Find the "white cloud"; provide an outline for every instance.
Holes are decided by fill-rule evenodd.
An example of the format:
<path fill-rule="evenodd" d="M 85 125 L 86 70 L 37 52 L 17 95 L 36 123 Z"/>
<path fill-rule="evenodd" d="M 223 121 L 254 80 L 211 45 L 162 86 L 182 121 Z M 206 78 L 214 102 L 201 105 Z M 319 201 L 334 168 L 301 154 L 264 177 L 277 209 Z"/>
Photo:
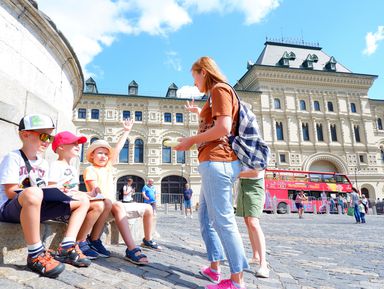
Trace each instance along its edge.
<path fill-rule="evenodd" d="M 144 32 L 153 35 L 165 36 L 192 22 L 189 11 L 196 11 L 200 13 L 216 12 L 223 13 L 240 12 L 244 14 L 246 24 L 258 23 L 272 10 L 278 7 L 280 0 L 179 0 L 60 0 L 38 0 L 39 9 L 48 15 L 68 39 L 75 51 L 83 68 L 86 77 L 90 75 L 86 68 L 99 53 L 106 47 L 112 45 L 121 34 L 136 35 Z M 173 59 L 168 64 L 174 65 L 175 70 L 181 69 L 180 60 L 167 56 L 167 61 Z"/>
<path fill-rule="evenodd" d="M 204 94 L 200 92 L 196 86 L 183 86 L 177 90 L 177 97 L 180 98 L 189 98 L 200 99 Z"/>
<path fill-rule="evenodd" d="M 366 42 L 366 47 L 363 52 L 363 54 L 370 55 L 372 55 L 376 50 L 378 46 L 378 42 L 382 41 L 384 38 L 384 26 L 378 26 L 378 28 L 376 32 L 375 33 L 369 32 L 367 33 L 365 38 Z"/>
<path fill-rule="evenodd" d="M 166 53 L 166 59 L 165 63 L 168 67 L 169 66 L 176 71 L 178 71 L 178 72 L 182 70 L 181 60 L 177 52 L 173 51 L 169 51 L 167 52 Z"/>

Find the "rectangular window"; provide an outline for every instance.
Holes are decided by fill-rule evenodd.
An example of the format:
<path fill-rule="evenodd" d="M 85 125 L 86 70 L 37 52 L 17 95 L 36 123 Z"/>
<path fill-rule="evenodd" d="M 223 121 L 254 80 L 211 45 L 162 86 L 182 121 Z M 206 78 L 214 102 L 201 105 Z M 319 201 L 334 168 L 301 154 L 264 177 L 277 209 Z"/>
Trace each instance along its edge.
<path fill-rule="evenodd" d="M 276 122 L 276 132 L 277 140 L 284 140 L 283 127 L 282 122 Z"/>
<path fill-rule="evenodd" d="M 330 125 L 331 134 L 331 138 L 332 142 L 337 142 L 337 136 L 336 125 L 334 124 L 335 125 Z"/>
<path fill-rule="evenodd" d="M 352 113 L 356 113 L 357 112 L 355 103 L 351 103 L 351 111 Z"/>
<path fill-rule="evenodd" d="M 172 114 L 170 113 L 164 113 L 164 122 L 169 123 L 173 122 L 172 121 Z"/>
<path fill-rule="evenodd" d="M 184 164 L 185 162 L 185 151 L 177 151 L 177 163 L 179 163 Z"/>
<path fill-rule="evenodd" d="M 324 141 L 322 126 L 322 124 L 316 124 L 317 136 L 318 141 Z"/>
<path fill-rule="evenodd" d="M 365 159 L 364 155 L 359 155 L 359 159 L 360 163 L 365 163 Z"/>
<path fill-rule="evenodd" d="M 303 139 L 304 141 L 308 141 L 310 140 L 309 133 L 308 123 L 303 123 L 302 125 Z"/>
<path fill-rule="evenodd" d="M 360 136 L 359 127 L 360 126 L 356 125 L 354 127 L 355 141 L 359 143 L 361 142 Z"/>
<path fill-rule="evenodd" d="M 78 119 L 86 119 L 86 109 L 84 108 L 79 108 L 78 111 Z"/>
<path fill-rule="evenodd" d="M 91 112 L 91 119 L 99 119 L 99 109 L 92 109 Z"/>
<path fill-rule="evenodd" d="M 123 119 L 123 120 L 131 118 L 130 117 L 130 111 L 123 111 L 122 115 Z"/>
<path fill-rule="evenodd" d="M 183 123 L 183 114 L 181 113 L 176 113 L 176 122 L 179 123 Z"/>
<path fill-rule="evenodd" d="M 279 154 L 280 163 L 286 163 L 286 155 L 284 154 Z"/>
<path fill-rule="evenodd" d="M 135 111 L 135 121 L 142 121 L 142 112 L 140 111 Z"/>

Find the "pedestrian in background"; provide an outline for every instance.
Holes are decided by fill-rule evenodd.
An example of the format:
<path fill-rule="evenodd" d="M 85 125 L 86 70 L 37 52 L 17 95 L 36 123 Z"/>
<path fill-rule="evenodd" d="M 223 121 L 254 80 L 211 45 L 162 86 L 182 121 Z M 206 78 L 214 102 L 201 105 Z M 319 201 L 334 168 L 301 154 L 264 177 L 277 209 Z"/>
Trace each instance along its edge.
<path fill-rule="evenodd" d="M 185 185 L 185 188 L 183 192 L 184 202 L 185 214 L 185 218 L 186 218 L 188 214 L 188 209 L 190 212 L 190 218 L 193 218 L 192 205 L 192 200 L 191 200 L 193 192 L 191 188 L 189 188 L 189 184 L 187 182 Z"/>
<path fill-rule="evenodd" d="M 303 201 L 306 201 L 307 199 L 306 195 L 305 195 L 303 190 L 300 190 L 295 199 L 295 203 L 296 207 L 298 210 L 299 218 L 301 219 L 303 218 L 304 208 Z"/>
<path fill-rule="evenodd" d="M 147 184 L 142 189 L 142 194 L 144 199 L 144 203 L 150 204 L 152 207 L 154 215 L 156 215 L 156 190 L 154 185 L 153 184 L 153 179 L 148 179 Z"/>
<path fill-rule="evenodd" d="M 200 196 L 199 220 L 202 236 L 206 246 L 208 258 L 210 265 L 201 269 L 200 273 L 208 279 L 218 285 L 207 285 L 207 289 L 228 289 L 245 288 L 243 278 L 243 271 L 248 268 L 245 252 L 234 214 L 232 202 L 232 187 L 240 172 L 240 163 L 230 144 L 227 135 L 235 133 L 238 117 L 239 106 L 237 98 L 231 87 L 227 83 L 214 60 L 208 57 L 201 57 L 192 66 L 192 76 L 199 91 L 205 93 L 208 97 L 202 109 L 195 105 L 193 99 L 191 103 L 187 102 L 186 110 L 198 114 L 199 118 L 199 129 L 198 134 L 180 139 L 180 144 L 174 148 L 178 150 L 188 150 L 196 143 L 198 147 L 199 171 L 202 181 Z M 231 274 L 230 279 L 221 280 L 220 263 L 227 258 Z"/>
<path fill-rule="evenodd" d="M 135 191 L 135 187 L 133 184 L 133 179 L 131 178 L 129 178 L 126 185 L 124 185 L 123 190 L 123 198 L 122 202 L 125 203 L 129 203 L 133 202 L 133 195 Z"/>
<path fill-rule="evenodd" d="M 366 223 L 365 218 L 365 207 L 361 199 L 360 198 L 358 202 L 359 204 L 358 206 L 360 215 L 361 223 Z"/>
<path fill-rule="evenodd" d="M 356 224 L 361 222 L 360 218 L 359 205 L 359 194 L 358 190 L 354 187 L 351 189 L 353 190 L 351 194 L 351 207 L 355 208 L 354 209 L 354 215 L 356 222 Z"/>

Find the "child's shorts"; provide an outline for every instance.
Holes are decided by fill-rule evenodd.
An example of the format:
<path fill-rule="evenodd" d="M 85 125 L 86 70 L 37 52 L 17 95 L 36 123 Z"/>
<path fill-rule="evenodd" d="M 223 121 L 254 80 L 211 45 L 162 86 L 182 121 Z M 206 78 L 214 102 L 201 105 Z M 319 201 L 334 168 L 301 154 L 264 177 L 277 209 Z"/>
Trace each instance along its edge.
<path fill-rule="evenodd" d="M 192 204 L 190 203 L 192 203 L 191 200 L 184 200 L 184 205 L 186 209 L 191 209 Z"/>
<path fill-rule="evenodd" d="M 71 211 L 69 202 L 47 202 L 43 201 L 41 205 L 40 222 L 43 222 L 47 220 L 55 219 L 62 216 L 70 215 Z M 13 200 L 9 200 L 0 207 L 0 221 L 5 222 L 20 223 L 20 216 L 22 208 L 18 200 L 19 193 Z"/>
<path fill-rule="evenodd" d="M 245 179 L 240 179 L 238 190 L 237 203 L 236 211 L 236 215 L 242 217 L 252 217 L 259 218 L 262 214 L 264 206 L 265 199 L 264 184 L 264 178 L 256 179 L 249 179 L 243 178 Z"/>

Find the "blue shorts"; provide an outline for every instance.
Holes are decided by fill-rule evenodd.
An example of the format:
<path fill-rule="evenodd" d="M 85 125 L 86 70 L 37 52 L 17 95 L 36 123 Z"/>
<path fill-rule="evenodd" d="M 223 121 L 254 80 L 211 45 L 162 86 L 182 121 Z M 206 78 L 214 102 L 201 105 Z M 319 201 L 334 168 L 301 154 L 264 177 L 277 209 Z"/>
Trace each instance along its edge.
<path fill-rule="evenodd" d="M 68 216 L 71 214 L 70 203 L 68 202 L 47 202 L 43 201 L 41 205 L 40 222 L 42 222 L 64 216 Z M 20 223 L 20 216 L 22 208 L 18 200 L 19 194 L 13 199 L 5 202 L 0 208 L 0 221 L 5 222 L 16 223 Z"/>
<path fill-rule="evenodd" d="M 191 205 L 191 200 L 184 200 L 184 207 L 188 209 L 191 209 L 192 203 Z"/>
<path fill-rule="evenodd" d="M 296 208 L 299 209 L 303 208 L 303 204 L 301 203 L 294 203 L 296 204 Z"/>

